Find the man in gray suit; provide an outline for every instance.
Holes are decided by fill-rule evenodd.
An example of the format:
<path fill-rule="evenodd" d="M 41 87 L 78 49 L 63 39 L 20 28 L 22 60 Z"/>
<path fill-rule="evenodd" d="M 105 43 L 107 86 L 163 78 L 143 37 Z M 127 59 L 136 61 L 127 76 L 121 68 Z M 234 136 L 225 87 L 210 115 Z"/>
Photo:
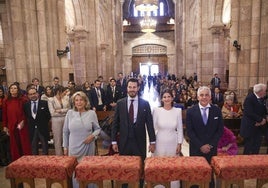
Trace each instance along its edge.
<path fill-rule="evenodd" d="M 127 81 L 127 90 L 128 96 L 124 98 L 119 100 L 116 107 L 114 120 L 112 128 L 112 141 L 114 151 L 118 152 L 122 155 L 132 155 L 141 156 L 144 160 L 146 156 L 146 126 L 148 131 L 150 143 L 149 150 L 154 153 L 155 147 L 155 133 L 153 125 L 153 120 L 152 118 L 150 106 L 148 102 L 138 97 L 139 84 L 138 79 L 132 78 Z M 134 115 L 133 120 L 130 119 L 129 114 L 129 109 L 131 104 L 131 100 L 133 100 L 134 111 Z M 116 138 L 117 134 L 120 134 L 119 143 L 119 147 L 118 147 Z"/>
<path fill-rule="evenodd" d="M 121 155 L 128 155 L 141 156 L 143 162 L 146 157 L 146 126 L 148 132 L 150 144 L 149 147 L 149 151 L 154 152 L 155 148 L 155 133 L 153 125 L 153 120 L 149 103 L 138 96 L 139 87 L 139 83 L 137 79 L 132 78 L 127 81 L 127 92 L 128 96 L 117 101 L 117 105 L 115 109 L 115 114 L 113 123 L 112 128 L 112 136 L 111 134 L 113 150 Z M 140 187 L 144 186 L 143 185 L 143 181 L 140 182 Z"/>

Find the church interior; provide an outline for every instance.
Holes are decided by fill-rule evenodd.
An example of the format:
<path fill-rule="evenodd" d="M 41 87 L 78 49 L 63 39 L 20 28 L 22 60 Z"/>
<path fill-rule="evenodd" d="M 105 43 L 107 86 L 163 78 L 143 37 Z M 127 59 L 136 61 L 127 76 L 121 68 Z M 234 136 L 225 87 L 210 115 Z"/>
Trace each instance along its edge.
<path fill-rule="evenodd" d="M 158 0 L 159 8 L 148 13 L 136 10 L 134 0 L 93 0 L 89 1 L 75 0 L 65 0 L 45 1 L 31 0 L 27 3 L 23 0 L 0 0 L 1 27 L 0 38 L 0 80 L 5 80 L 8 84 L 19 81 L 23 89 L 34 77 L 38 78 L 43 86 L 50 85 L 55 76 L 59 77 L 62 85 L 67 85 L 68 80 L 73 80 L 77 84 L 81 84 L 87 81 L 93 82 L 97 76 L 102 75 L 107 82 L 110 77 L 116 77 L 119 71 L 125 75 L 148 74 L 149 69 L 162 75 L 173 74 L 180 78 L 184 75 L 188 77 L 196 73 L 203 85 L 207 84 L 216 72 L 222 80 L 222 86 L 227 89 L 235 90 L 239 98 L 243 100 L 249 88 L 258 83 L 267 83 L 268 67 L 267 61 L 268 29 L 267 16 L 268 3 L 264 0 L 253 1 L 247 0 L 236 1 L 232 0 L 192 0 L 188 1 L 180 0 Z M 155 21 L 153 30 L 142 31 L 141 21 L 146 22 Z"/>
<path fill-rule="evenodd" d="M 221 89 L 235 92 L 239 101 L 243 103 L 248 91 L 254 84 L 261 83 L 268 84 L 268 0 L 142 0 L 146 2 L 156 3 L 157 7 L 153 10 L 146 5 L 138 10 L 136 2 L 141 2 L 141 0 L 27 0 L 0 0 L 0 81 L 9 84 L 16 82 L 20 83 L 21 88 L 25 88 L 34 78 L 38 78 L 43 86 L 51 85 L 54 77 L 58 77 L 61 85 L 67 86 L 69 81 L 74 81 L 78 86 L 86 82 L 92 83 L 101 75 L 106 83 L 112 77 L 117 79 L 118 72 L 128 77 L 134 77 L 140 75 L 174 75 L 178 78 L 196 76 L 201 85 L 209 85 L 215 73 L 221 80 Z M 5 168 L 0 166 L 0 187 L 10 188 L 9 180 L 5 179 Z M 152 99 L 154 94 L 150 90 L 145 94 L 151 105 L 158 106 L 158 102 Z M 245 180 L 245 187 L 250 188 L 256 187 L 256 180 Z M 45 187 L 43 180 L 37 180 L 38 187 Z M 106 188 L 110 187 L 110 182 L 106 182 Z M 101 154 L 108 151 L 100 149 Z M 55 183 L 54 188 L 61 187 Z M 262 152 L 266 153 L 266 146 Z"/>

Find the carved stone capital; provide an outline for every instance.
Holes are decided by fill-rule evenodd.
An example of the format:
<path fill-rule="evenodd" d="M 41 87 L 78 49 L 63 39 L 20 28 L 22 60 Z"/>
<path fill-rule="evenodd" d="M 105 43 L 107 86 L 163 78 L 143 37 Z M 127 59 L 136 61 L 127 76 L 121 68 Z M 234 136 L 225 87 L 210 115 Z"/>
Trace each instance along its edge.
<path fill-rule="evenodd" d="M 109 45 L 109 44 L 102 43 L 101 45 L 100 43 L 100 49 L 103 50 L 107 49 Z"/>
<path fill-rule="evenodd" d="M 223 33 L 225 28 L 224 24 L 220 23 L 215 23 L 208 29 L 212 31 L 210 32 L 213 34 L 222 34 Z"/>
<path fill-rule="evenodd" d="M 197 48 L 198 46 L 198 41 L 190 41 L 189 43 L 193 48 Z"/>
<path fill-rule="evenodd" d="M 84 28 L 86 27 L 80 26 L 75 26 L 75 28 L 73 29 L 74 35 L 74 37 L 80 40 L 86 39 L 87 35 L 88 35 L 89 31 Z"/>

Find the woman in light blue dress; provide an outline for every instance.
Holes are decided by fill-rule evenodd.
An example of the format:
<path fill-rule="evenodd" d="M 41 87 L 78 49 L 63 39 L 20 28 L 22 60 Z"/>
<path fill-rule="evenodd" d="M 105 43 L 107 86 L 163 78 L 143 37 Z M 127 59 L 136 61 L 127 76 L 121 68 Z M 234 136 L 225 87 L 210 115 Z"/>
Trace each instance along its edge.
<path fill-rule="evenodd" d="M 99 134 L 101 129 L 99 125 L 96 113 L 92 110 L 90 110 L 89 101 L 85 93 L 80 91 L 75 93 L 72 97 L 73 109 L 69 110 L 66 115 L 64 123 L 63 132 L 63 141 L 64 155 L 75 156 L 79 163 L 84 156 L 95 155 L 95 140 Z M 73 177 L 73 188 L 79 187 L 77 182 Z"/>

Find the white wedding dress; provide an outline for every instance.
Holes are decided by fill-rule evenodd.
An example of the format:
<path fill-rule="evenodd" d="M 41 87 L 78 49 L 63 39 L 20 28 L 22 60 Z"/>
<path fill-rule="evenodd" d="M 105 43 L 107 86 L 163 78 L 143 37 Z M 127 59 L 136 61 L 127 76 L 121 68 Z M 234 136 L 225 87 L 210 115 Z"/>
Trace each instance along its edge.
<path fill-rule="evenodd" d="M 154 109 L 153 114 L 154 127 L 156 132 L 156 149 L 153 155 L 154 156 L 178 156 L 176 153 L 177 144 L 179 143 L 182 144 L 183 140 L 183 133 L 182 116 L 182 112 L 180 108 L 173 108 L 169 110 L 165 110 L 163 107 L 159 107 Z M 171 184 L 171 188 L 178 188 L 181 186 L 180 185 L 179 181 L 172 181 Z M 156 186 L 157 188 L 164 187 L 159 185 L 160 186 Z"/>

